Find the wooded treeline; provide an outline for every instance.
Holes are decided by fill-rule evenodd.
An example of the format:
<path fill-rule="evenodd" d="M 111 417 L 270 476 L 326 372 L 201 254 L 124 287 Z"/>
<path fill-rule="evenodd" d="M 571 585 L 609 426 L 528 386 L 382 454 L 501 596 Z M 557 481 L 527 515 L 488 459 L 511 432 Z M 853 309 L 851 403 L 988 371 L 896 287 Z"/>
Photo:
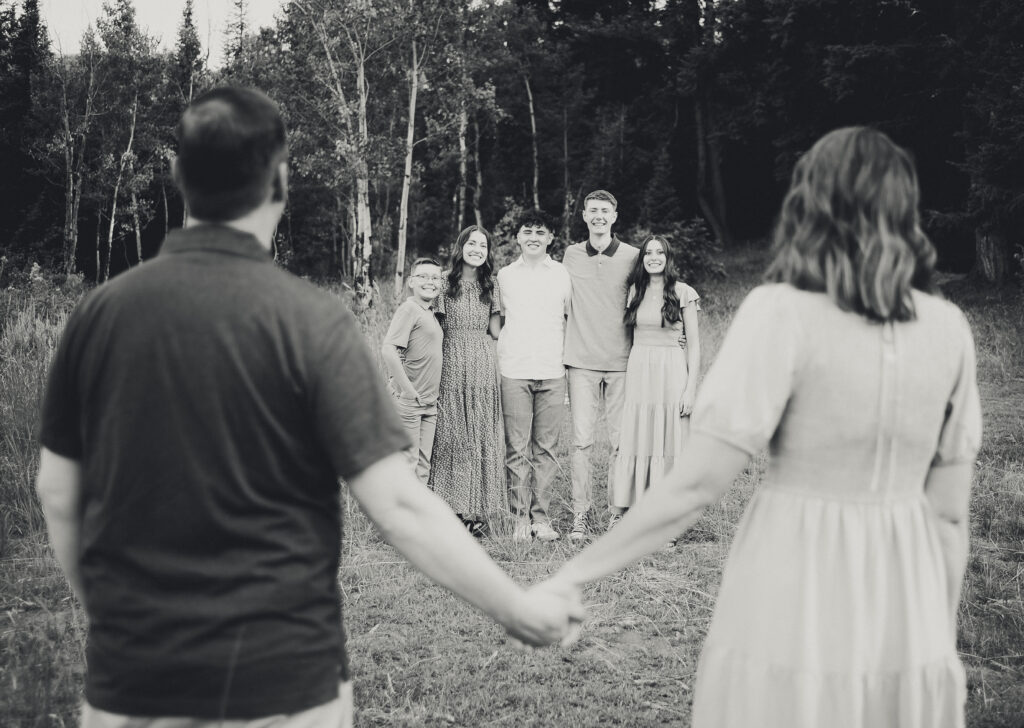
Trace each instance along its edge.
<path fill-rule="evenodd" d="M 276 239 L 278 260 L 294 271 L 319 277 L 399 277 L 410 254 L 446 253 L 458 229 L 474 221 L 494 230 L 509 247 L 509 211 L 539 206 L 560 220 L 562 242 L 584 235 L 578 209 L 586 192 L 600 186 L 620 198 L 619 230 L 673 232 L 691 248 L 764 236 L 770 228 L 793 163 L 821 134 L 837 126 L 869 123 L 914 152 L 922 180 L 925 228 L 940 249 L 942 265 L 1001 283 L 1019 276 L 1024 237 L 1024 6 L 1017 0 L 522 0 L 289 0 L 272 28 L 249 27 L 245 0 L 234 0 L 233 20 L 225 35 L 226 67 L 210 69 L 193 20 L 191 0 L 185 0 L 173 50 L 162 50 L 138 25 L 132 0 L 110 0 L 74 56 L 62 54 L 49 40 L 37 0 L 0 0 L 0 239 L 8 272 L 39 264 L 100 281 L 153 255 L 167 230 L 182 224 L 183 208 L 169 178 L 175 120 L 191 98 L 217 83 L 257 85 L 282 104 L 291 136 L 291 198 Z"/>

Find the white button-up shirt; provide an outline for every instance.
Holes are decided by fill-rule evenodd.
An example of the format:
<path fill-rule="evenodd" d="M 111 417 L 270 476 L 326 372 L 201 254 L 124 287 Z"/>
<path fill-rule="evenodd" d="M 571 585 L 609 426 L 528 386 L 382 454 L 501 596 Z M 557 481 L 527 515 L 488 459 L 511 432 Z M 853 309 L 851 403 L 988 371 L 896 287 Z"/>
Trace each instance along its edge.
<path fill-rule="evenodd" d="M 571 280 L 568 272 L 562 264 L 547 256 L 535 267 L 528 266 L 521 257 L 501 270 L 497 276 L 505 321 L 498 338 L 497 351 L 499 369 L 502 376 L 515 379 L 552 379 L 564 376 L 563 353 L 566 315 L 571 297 Z"/>

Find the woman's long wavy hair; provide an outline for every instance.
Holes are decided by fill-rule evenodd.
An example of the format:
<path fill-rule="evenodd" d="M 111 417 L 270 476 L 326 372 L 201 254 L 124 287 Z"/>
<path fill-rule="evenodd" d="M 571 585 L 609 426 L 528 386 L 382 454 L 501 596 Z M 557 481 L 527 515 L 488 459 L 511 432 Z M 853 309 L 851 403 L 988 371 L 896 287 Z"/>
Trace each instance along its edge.
<path fill-rule="evenodd" d="M 785 282 L 804 290 L 825 292 L 841 308 L 880 321 L 906 321 L 915 318 L 911 289 L 932 291 L 936 252 L 920 226 L 918 209 L 919 187 L 912 157 L 883 133 L 863 126 L 837 129 L 822 137 L 796 164 L 775 230 L 773 242 L 774 258 L 765 275 L 769 281 Z"/>
<path fill-rule="evenodd" d="M 626 284 L 627 291 L 631 293 L 624 316 L 624 323 L 631 328 L 636 326 L 637 312 L 649 285 L 650 275 L 644 265 L 644 257 L 650 244 L 656 241 L 662 245 L 666 258 L 664 273 L 664 285 L 661 326 L 673 325 L 681 320 L 680 302 L 676 289 L 677 276 L 672 249 L 667 239 L 662 236 L 650 235 L 641 244 L 640 251 L 628 276 Z"/>
<path fill-rule="evenodd" d="M 462 230 L 456 241 L 450 262 L 450 270 L 448 274 L 448 286 L 447 295 L 454 299 L 459 298 L 462 292 L 463 259 L 463 248 L 472 233 L 478 231 L 484 235 L 487 241 L 487 255 L 485 261 L 478 269 L 477 277 L 481 287 L 480 301 L 490 303 L 494 286 L 492 275 L 493 271 L 493 248 L 491 235 L 486 229 L 477 225 L 472 225 Z"/>

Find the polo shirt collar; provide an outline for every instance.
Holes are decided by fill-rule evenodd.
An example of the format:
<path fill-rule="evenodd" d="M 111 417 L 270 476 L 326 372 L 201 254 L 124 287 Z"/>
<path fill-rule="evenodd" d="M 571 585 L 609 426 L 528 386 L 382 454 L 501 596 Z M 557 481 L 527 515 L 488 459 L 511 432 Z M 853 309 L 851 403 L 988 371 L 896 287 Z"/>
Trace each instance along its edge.
<path fill-rule="evenodd" d="M 621 241 L 613 234 L 611 243 L 606 247 L 604 251 L 600 251 L 600 253 L 609 257 L 614 256 Z M 591 244 L 588 238 L 585 244 L 587 255 L 591 257 L 598 255 L 599 253 Z"/>
<path fill-rule="evenodd" d="M 189 228 L 171 230 L 160 248 L 160 255 L 196 251 L 225 253 L 253 259 L 270 261 L 271 257 L 270 253 L 253 235 L 228 226 L 217 224 L 204 224 Z"/>

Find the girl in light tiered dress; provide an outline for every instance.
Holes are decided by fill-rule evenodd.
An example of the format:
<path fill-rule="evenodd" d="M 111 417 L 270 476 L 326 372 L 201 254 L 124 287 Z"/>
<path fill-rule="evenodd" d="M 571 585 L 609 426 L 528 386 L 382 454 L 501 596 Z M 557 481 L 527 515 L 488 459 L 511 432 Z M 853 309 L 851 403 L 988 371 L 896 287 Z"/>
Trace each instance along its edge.
<path fill-rule="evenodd" d="M 693 704 L 694 727 L 956 728 L 964 725 L 965 675 L 956 650 L 956 612 L 967 559 L 967 507 L 973 462 L 980 443 L 981 418 L 971 331 L 959 308 L 929 292 L 936 252 L 918 226 L 916 171 L 908 154 L 880 132 L 860 127 L 836 130 L 821 139 L 798 161 L 775 234 L 775 258 L 768 271 L 769 284 L 755 288 L 741 305 L 697 399 L 689 439 L 674 471 L 610 532 L 564 566 L 547 587 L 569 592 L 648 553 L 695 521 L 705 507 L 719 499 L 754 454 L 768 447 L 768 467 L 737 528 L 698 667 Z"/>

